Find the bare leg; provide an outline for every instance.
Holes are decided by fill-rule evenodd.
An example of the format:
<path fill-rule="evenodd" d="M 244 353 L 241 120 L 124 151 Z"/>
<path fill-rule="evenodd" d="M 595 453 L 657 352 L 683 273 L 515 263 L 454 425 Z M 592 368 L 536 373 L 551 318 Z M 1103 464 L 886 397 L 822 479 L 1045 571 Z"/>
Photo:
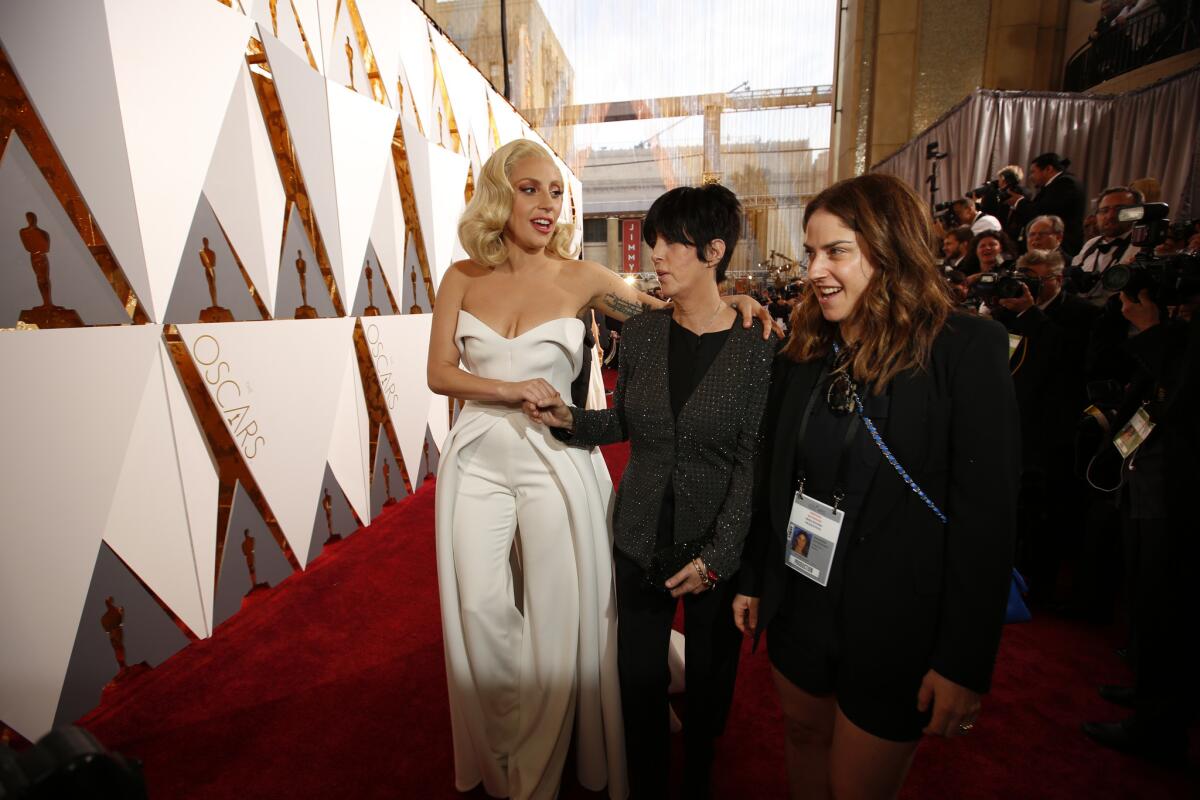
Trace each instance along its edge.
<path fill-rule="evenodd" d="M 833 795 L 838 800 L 880 800 L 897 797 L 911 764 L 918 742 L 895 742 L 877 737 L 856 726 L 844 715 L 839 706 L 836 710 L 829 764 L 829 774 Z"/>
<path fill-rule="evenodd" d="M 774 682 L 780 698 L 785 723 L 786 759 L 790 797 L 794 800 L 823 800 L 830 797 L 830 758 L 834 732 L 836 701 L 833 697 L 817 697 L 801 689 L 772 668 Z"/>

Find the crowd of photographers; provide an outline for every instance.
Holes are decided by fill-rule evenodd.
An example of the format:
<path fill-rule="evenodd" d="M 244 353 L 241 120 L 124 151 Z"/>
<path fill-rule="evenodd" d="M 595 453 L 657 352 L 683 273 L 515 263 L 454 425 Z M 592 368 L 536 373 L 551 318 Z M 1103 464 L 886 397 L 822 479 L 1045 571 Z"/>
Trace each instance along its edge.
<path fill-rule="evenodd" d="M 1086 723 L 1083 730 L 1105 746 L 1175 762 L 1185 756 L 1187 728 L 1196 710 L 1197 592 L 1193 571 L 1199 566 L 1196 497 L 1200 497 L 1197 374 L 1200 369 L 1200 221 L 1169 220 L 1167 204 L 1157 202 L 1157 182 L 1148 179 L 1105 189 L 1091 205 L 1065 158 L 1050 152 L 1033 159 L 1026 177 L 1019 165 L 1006 167 L 991 181 L 936 209 L 946 273 L 966 310 L 1000 321 L 1010 331 L 1010 362 L 1022 423 L 1023 469 L 1017 563 L 1028 579 L 1032 601 L 1043 610 L 1103 622 L 1118 615 L 1129 620 L 1130 645 L 1122 650 L 1134 668 L 1134 686 L 1099 686 L 1103 698 L 1132 710 L 1121 722 Z"/>

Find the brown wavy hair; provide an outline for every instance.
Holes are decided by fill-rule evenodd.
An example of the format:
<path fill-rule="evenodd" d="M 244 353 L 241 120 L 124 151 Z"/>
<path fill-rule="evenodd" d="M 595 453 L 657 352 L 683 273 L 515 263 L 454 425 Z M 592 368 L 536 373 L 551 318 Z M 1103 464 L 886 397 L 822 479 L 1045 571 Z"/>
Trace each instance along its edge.
<path fill-rule="evenodd" d="M 804 226 L 818 210 L 831 213 L 857 234 L 858 244 L 875 270 L 848 321 L 857 326 L 858 336 L 849 365 L 851 374 L 868 385 L 878 395 L 899 372 L 927 366 L 931 347 L 954 306 L 953 297 L 934 257 L 935 237 L 928 207 L 911 188 L 893 175 L 868 174 L 836 183 L 820 193 L 805 209 Z M 837 334 L 837 326 L 824 319 L 812 283 L 806 283 L 801 299 L 791 318 L 791 333 L 782 352 L 797 363 L 826 357 Z"/>

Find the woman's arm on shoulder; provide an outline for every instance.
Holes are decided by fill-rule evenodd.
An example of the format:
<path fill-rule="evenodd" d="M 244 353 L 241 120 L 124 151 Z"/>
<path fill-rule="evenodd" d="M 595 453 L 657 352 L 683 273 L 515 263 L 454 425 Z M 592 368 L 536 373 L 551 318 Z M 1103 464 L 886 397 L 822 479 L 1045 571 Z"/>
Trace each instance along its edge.
<path fill-rule="evenodd" d="M 524 401 L 535 402 L 557 394 L 547 382 L 541 379 L 511 382 L 485 378 L 474 375 L 459 366 L 460 356 L 455 340 L 459 314 L 469 281 L 485 269 L 470 261 L 460 261 L 451 266 L 443 278 L 439 287 L 434 308 L 427 363 L 427 382 L 432 392 L 460 399 L 515 404 Z"/>

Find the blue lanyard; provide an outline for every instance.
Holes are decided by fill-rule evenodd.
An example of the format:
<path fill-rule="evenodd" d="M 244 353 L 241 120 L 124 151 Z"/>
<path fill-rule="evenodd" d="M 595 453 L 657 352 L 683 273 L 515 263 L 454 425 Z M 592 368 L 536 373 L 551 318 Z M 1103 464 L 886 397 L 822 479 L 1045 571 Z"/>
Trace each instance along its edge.
<path fill-rule="evenodd" d="M 943 524 L 948 524 L 948 518 L 909 475 L 886 445 L 873 422 L 865 415 L 864 407 L 856 388 L 852 385 L 851 393 L 856 410 L 868 432 L 888 462 L 903 480 L 924 502 Z M 841 347 L 834 341 L 831 346 L 836 357 Z"/>

